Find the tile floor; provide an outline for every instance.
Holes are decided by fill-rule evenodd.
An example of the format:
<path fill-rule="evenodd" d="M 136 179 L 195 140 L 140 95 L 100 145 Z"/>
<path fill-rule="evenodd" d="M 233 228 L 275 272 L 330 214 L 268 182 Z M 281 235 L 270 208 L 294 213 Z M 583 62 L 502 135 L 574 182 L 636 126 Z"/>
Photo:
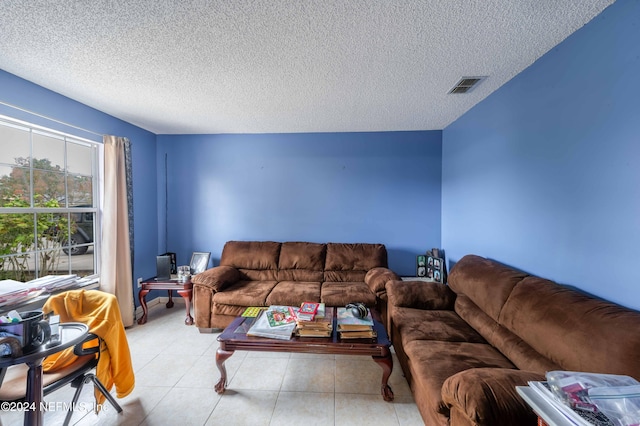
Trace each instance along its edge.
<path fill-rule="evenodd" d="M 125 398 L 117 400 L 124 410 L 120 415 L 107 403 L 98 416 L 91 411 L 75 411 L 71 424 L 80 425 L 252 425 L 377 425 L 424 425 L 394 354 L 394 370 L 389 381 L 396 397 L 394 402 L 385 402 L 380 395 L 381 368 L 368 357 L 256 352 L 237 352 L 226 361 L 229 380 L 226 393 L 217 395 L 213 388 L 220 376 L 215 364 L 216 334 L 201 334 L 196 327 L 184 325 L 184 304 L 176 303 L 172 309 L 166 309 L 162 303 L 150 306 L 148 324 L 132 326 L 127 332 L 136 378 L 135 390 Z M 75 389 L 67 387 L 45 397 L 48 402 L 70 402 Z M 22 425 L 22 414 L 1 412 L 0 425 Z M 61 424 L 66 413 L 61 410 L 45 412 L 45 425 Z M 90 407 L 92 399 L 91 386 L 85 385 L 80 400 Z"/>

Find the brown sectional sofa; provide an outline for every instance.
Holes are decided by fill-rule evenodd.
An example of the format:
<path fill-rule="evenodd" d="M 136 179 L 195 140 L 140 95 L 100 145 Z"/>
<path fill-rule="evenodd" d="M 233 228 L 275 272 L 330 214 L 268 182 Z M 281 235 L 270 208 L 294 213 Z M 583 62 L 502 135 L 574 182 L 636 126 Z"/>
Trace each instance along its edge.
<path fill-rule="evenodd" d="M 515 386 L 526 385 L 528 380 L 544 380 L 546 371 L 557 370 L 582 371 L 629 375 L 640 380 L 640 313 L 557 284 L 507 267 L 491 260 L 468 254 L 451 269 L 448 285 L 433 283 L 395 281 L 387 283 L 388 311 L 392 343 L 426 425 L 478 425 L 505 426 L 535 424 L 536 416 L 517 394 Z"/>
<path fill-rule="evenodd" d="M 230 241 L 225 244 L 221 256 L 220 265 L 197 275 L 192 279 L 195 317 L 195 325 L 201 329 L 224 328 L 249 306 L 287 305 L 296 306 L 306 301 L 322 302 L 329 306 L 343 306 L 351 302 L 361 302 L 370 307 L 378 307 L 385 318 L 386 314 L 386 282 L 400 278 L 388 268 L 386 247 L 381 244 L 364 244 L 293 242 L 249 241 Z"/>

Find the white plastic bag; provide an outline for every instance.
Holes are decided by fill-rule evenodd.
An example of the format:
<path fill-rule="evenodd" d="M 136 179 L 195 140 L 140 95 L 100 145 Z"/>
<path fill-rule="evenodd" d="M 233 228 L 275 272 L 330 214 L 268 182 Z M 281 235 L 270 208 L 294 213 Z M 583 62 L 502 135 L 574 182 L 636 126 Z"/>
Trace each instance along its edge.
<path fill-rule="evenodd" d="M 576 410 L 580 410 L 604 414 L 611 423 L 618 426 L 640 426 L 640 382 L 629 376 L 567 371 L 553 371 L 546 374 L 547 381 L 554 394 L 572 408 Z"/>
<path fill-rule="evenodd" d="M 588 389 L 589 398 L 593 404 L 613 422 L 619 426 L 636 426 L 640 425 L 640 386 L 621 386 L 617 387 L 596 387 Z"/>

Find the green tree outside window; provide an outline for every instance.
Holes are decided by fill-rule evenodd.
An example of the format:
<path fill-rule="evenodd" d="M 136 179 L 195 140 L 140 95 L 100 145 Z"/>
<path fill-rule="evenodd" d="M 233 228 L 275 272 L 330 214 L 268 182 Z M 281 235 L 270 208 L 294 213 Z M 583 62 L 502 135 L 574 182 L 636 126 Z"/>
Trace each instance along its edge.
<path fill-rule="evenodd" d="M 46 275 L 56 271 L 60 258 L 61 248 L 68 245 L 69 237 L 75 230 L 75 223 L 69 219 L 69 213 L 6 213 L 0 214 L 0 279 L 13 279 L 19 281 L 27 281 L 36 277 L 29 262 L 30 256 L 37 255 L 39 275 Z M 0 207 L 13 208 L 30 208 L 30 174 L 33 169 L 33 208 L 55 208 L 64 207 L 65 189 L 65 172 L 58 166 L 52 166 L 48 159 L 34 159 L 32 169 L 28 158 L 15 158 L 16 163 L 10 174 L 0 177 Z M 90 180 L 79 178 L 75 184 L 76 192 L 91 191 Z"/>

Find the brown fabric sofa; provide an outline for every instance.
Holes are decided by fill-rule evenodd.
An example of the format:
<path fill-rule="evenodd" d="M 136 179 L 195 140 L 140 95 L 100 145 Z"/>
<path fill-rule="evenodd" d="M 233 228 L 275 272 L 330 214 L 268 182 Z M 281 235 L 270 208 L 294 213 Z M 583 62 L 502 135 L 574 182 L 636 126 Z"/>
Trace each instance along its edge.
<path fill-rule="evenodd" d="M 329 306 L 343 306 L 351 302 L 361 302 L 370 307 L 378 307 L 385 318 L 386 314 L 386 282 L 400 278 L 388 268 L 386 247 L 381 244 L 312 243 L 308 242 L 230 241 L 224 245 L 220 265 L 192 277 L 195 318 L 195 325 L 201 329 L 224 328 L 249 306 L 290 305 L 297 306 L 306 301 L 322 302 Z"/>
<path fill-rule="evenodd" d="M 528 380 L 544 380 L 546 371 L 557 370 L 582 371 L 629 375 L 640 380 L 640 313 L 557 284 L 507 267 L 496 262 L 468 254 L 451 269 L 448 285 L 434 283 L 394 281 L 387 283 L 388 311 L 392 343 L 426 425 L 480 425 L 503 426 L 535 424 L 536 416 L 517 394 L 515 386 L 526 385 Z"/>

